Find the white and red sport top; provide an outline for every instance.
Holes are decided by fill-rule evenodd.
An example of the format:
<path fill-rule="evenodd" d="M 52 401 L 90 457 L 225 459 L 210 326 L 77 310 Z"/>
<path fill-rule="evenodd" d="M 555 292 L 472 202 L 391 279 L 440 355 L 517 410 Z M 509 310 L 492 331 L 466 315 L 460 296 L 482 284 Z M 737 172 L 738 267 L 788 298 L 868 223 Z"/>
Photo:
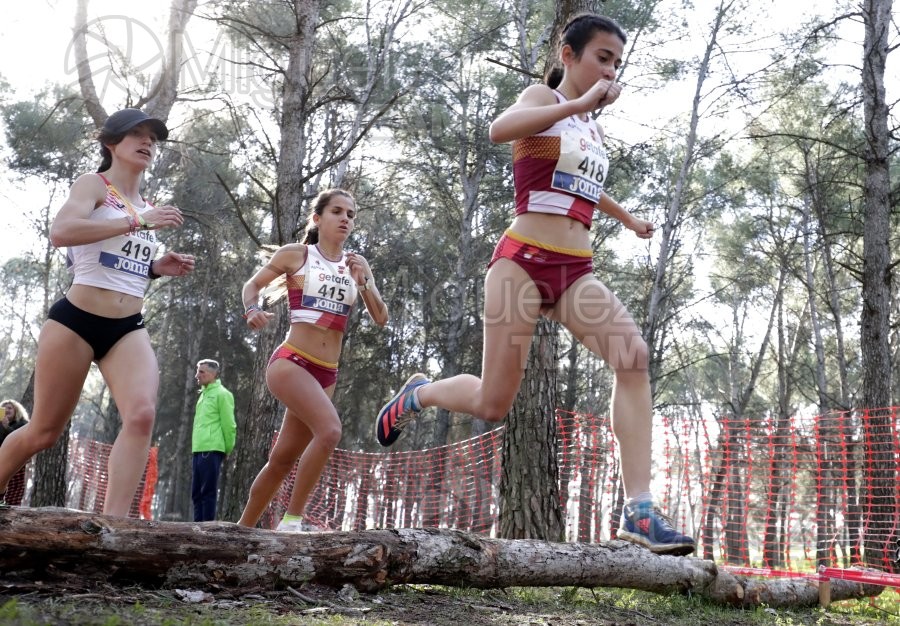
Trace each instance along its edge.
<path fill-rule="evenodd" d="M 609 162 L 599 131 L 594 120 L 589 117 L 585 120 L 573 115 L 562 119 L 540 133 L 514 141 L 512 145 L 516 209 L 516 215 L 533 212 L 561 215 L 575 219 L 590 227 L 596 205 L 602 195 Z M 565 102 L 566 98 L 554 89 L 558 102 Z"/>
<path fill-rule="evenodd" d="M 291 323 L 304 322 L 343 332 L 347 325 L 350 310 L 357 297 L 357 286 L 346 263 L 347 253 L 343 253 L 339 261 L 327 260 L 316 245 L 306 245 L 307 255 L 304 264 L 294 274 L 287 276 L 287 284 Z"/>
<path fill-rule="evenodd" d="M 144 296 L 149 279 L 150 262 L 154 259 L 159 245 L 154 230 L 143 230 L 132 233 L 116 236 L 93 243 L 67 247 L 67 267 L 74 275 L 73 284 L 82 284 L 116 291 L 140 298 Z M 109 220 L 135 214 L 142 214 L 154 207 L 145 200 L 144 207 L 139 209 L 132 206 L 102 174 L 98 174 L 106 185 L 107 193 L 103 203 L 94 209 L 89 216 L 90 220 Z"/>

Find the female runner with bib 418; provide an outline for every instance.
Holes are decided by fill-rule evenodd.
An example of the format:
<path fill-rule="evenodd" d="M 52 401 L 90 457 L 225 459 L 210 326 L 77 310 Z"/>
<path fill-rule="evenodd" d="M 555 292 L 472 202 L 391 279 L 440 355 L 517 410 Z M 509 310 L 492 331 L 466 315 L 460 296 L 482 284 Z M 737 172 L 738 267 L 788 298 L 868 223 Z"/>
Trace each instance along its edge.
<path fill-rule="evenodd" d="M 378 414 L 375 432 L 381 445 L 392 445 L 404 427 L 425 407 L 435 406 L 492 421 L 501 421 L 511 407 L 521 384 L 535 326 L 540 314 L 559 321 L 589 349 L 614 368 L 615 382 L 611 407 L 613 429 L 619 443 L 623 481 L 627 498 L 618 537 L 647 547 L 655 553 L 683 555 L 694 552 L 695 540 L 673 529 L 671 521 L 654 506 L 651 493 L 651 401 L 647 347 L 634 320 L 616 296 L 593 273 L 589 230 L 595 209 L 613 217 L 643 240 L 653 236 L 653 225 L 630 214 L 603 191 L 608 164 L 602 129 L 588 114 L 615 101 L 621 91 L 615 76 L 621 62 L 626 36 L 619 25 L 609 18 L 586 13 L 571 20 L 563 31 L 559 56 L 565 69 L 552 71 L 545 84 L 531 85 L 489 127 L 493 142 L 512 142 L 517 216 L 497 245 L 485 279 L 483 366 L 481 378 L 467 374 L 432 382 L 422 374 L 414 374 Z"/>

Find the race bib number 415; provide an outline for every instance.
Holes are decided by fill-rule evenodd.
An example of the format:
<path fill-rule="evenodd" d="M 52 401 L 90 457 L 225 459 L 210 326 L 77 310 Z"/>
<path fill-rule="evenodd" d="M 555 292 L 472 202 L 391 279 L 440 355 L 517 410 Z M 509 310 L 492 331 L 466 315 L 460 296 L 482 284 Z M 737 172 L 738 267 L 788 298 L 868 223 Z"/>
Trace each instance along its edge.
<path fill-rule="evenodd" d="M 562 131 L 560 139 L 560 156 L 553 174 L 551 188 L 576 195 L 596 204 L 601 197 L 608 168 L 608 157 L 603 146 L 585 134 L 569 131 Z"/>
<path fill-rule="evenodd" d="M 350 277 L 349 272 L 345 265 L 341 264 L 335 268 L 319 269 L 313 267 L 307 272 L 302 300 L 302 305 L 307 308 L 319 311 L 345 316 L 349 314 L 350 306 L 355 295 L 355 284 Z"/>

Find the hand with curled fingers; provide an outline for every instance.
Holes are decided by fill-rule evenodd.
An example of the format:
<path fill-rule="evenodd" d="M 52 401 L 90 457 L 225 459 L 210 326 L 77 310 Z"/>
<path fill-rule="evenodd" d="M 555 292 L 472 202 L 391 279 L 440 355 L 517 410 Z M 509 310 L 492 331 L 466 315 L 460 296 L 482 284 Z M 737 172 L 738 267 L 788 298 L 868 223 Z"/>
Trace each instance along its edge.
<path fill-rule="evenodd" d="M 611 81 L 602 96 L 598 103 L 598 107 L 604 107 L 615 102 L 621 93 L 621 86 L 618 82 Z"/>
<path fill-rule="evenodd" d="M 269 322 L 274 316 L 274 314 L 263 310 L 257 307 L 251 307 L 245 312 L 244 316 L 249 327 L 254 330 L 260 330 L 267 326 Z"/>
<path fill-rule="evenodd" d="M 621 86 L 614 81 L 604 79 L 600 79 L 586 92 L 576 100 L 581 111 L 585 113 L 589 113 L 603 106 L 607 106 L 616 100 L 621 92 Z"/>
<path fill-rule="evenodd" d="M 184 222 L 183 212 L 179 208 L 169 205 L 155 207 L 141 214 L 141 217 L 146 224 L 145 228 L 149 230 L 158 230 L 164 228 L 173 228 L 180 227 Z"/>
<path fill-rule="evenodd" d="M 192 255 L 173 252 L 166 252 L 164 255 L 152 262 L 152 269 L 153 273 L 159 276 L 174 276 L 172 277 L 184 276 L 192 272 L 195 267 L 195 257 Z"/>
<path fill-rule="evenodd" d="M 625 227 L 635 232 L 638 237 L 644 239 L 649 239 L 653 237 L 655 228 L 655 225 L 651 222 L 632 217 L 624 223 Z"/>
<path fill-rule="evenodd" d="M 366 283 L 372 275 L 371 269 L 367 261 L 362 255 L 355 253 L 347 253 L 347 264 L 350 270 L 352 278 L 354 279 L 357 285 Z"/>

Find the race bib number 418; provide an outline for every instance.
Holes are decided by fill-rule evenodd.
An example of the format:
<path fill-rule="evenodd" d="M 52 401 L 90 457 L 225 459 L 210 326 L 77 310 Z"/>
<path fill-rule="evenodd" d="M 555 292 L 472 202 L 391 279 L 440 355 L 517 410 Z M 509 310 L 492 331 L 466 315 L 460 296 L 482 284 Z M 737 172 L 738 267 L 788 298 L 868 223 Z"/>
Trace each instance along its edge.
<path fill-rule="evenodd" d="M 576 195 L 596 204 L 601 197 L 608 168 L 608 157 L 603 146 L 584 134 L 570 131 L 562 131 L 560 139 L 560 156 L 553 174 L 551 188 Z"/>

